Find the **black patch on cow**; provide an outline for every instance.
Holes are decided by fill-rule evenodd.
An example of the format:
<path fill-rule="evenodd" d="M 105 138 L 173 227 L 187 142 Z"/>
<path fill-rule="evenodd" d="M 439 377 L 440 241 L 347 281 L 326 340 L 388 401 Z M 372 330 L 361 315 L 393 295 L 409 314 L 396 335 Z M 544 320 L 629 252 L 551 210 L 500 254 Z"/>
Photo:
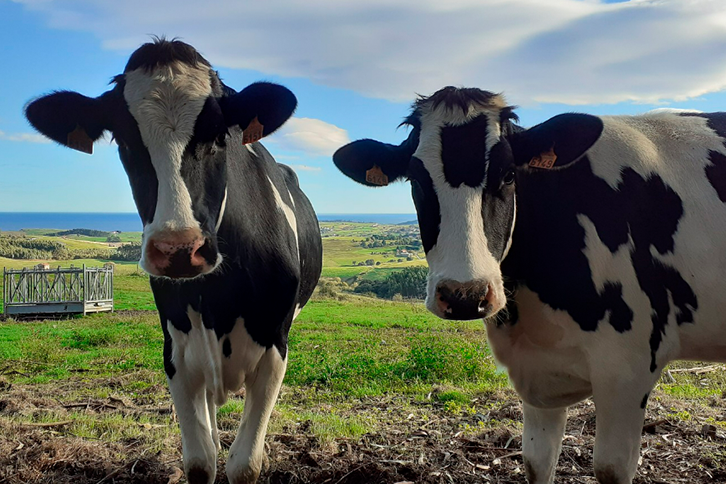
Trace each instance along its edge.
<path fill-rule="evenodd" d="M 173 355 L 173 351 L 172 340 L 170 335 L 165 325 L 162 321 L 162 326 L 164 338 L 163 351 L 163 363 L 166 375 L 169 379 L 173 378 L 176 372 L 176 369 L 172 361 Z"/>
<path fill-rule="evenodd" d="M 491 149 L 489 167 L 487 174 L 487 180 L 482 199 L 482 216 L 484 229 L 489 251 L 498 262 L 504 258 L 504 252 L 509 241 L 514 220 L 515 204 L 515 190 L 516 172 L 511 164 L 512 156 L 509 143 L 499 142 Z"/>
<path fill-rule="evenodd" d="M 594 331 L 607 313 L 609 322 L 617 332 L 629 331 L 632 326 L 633 312 L 624 300 L 620 283 L 606 282 L 602 291 L 595 286 L 588 260 L 583 251 L 586 247 L 585 232 L 577 216 L 585 216 L 592 222 L 601 241 L 614 253 L 631 240 L 633 244 L 630 255 L 641 288 L 651 301 L 653 330 L 650 342 L 652 357 L 651 371 L 655 371 L 655 356 L 666 328 L 670 311 L 669 295 L 672 300 L 678 324 L 693 322 L 693 312 L 697 307 L 697 299 L 692 289 L 676 269 L 655 259 L 651 253 L 652 248 L 662 255 L 674 249 L 673 237 L 683 214 L 683 205 L 677 194 L 656 175 L 644 178 L 629 168 L 623 169 L 621 181 L 615 189 L 593 173 L 587 156 L 567 169 L 553 172 L 541 171 L 527 171 L 518 174 L 517 202 L 517 219 L 511 252 L 502 264 L 503 274 L 536 292 L 542 301 L 554 309 L 566 311 L 584 331 Z"/>
<path fill-rule="evenodd" d="M 176 369 L 172 361 L 173 355 L 173 351 L 172 338 L 166 325 L 170 322 L 175 329 L 187 333 L 191 330 L 191 323 L 186 312 L 187 308 L 185 301 L 179 300 L 174 300 L 168 296 L 174 296 L 159 290 L 167 280 L 151 278 L 150 282 L 156 305 L 158 310 L 164 338 L 163 356 L 166 375 L 170 380 L 175 375 Z"/>
<path fill-rule="evenodd" d="M 125 68 L 124 72 L 129 72 L 141 68 L 148 72 L 160 66 L 168 65 L 175 62 L 180 62 L 196 68 L 200 64 L 207 67 L 211 67 L 208 61 L 201 56 L 192 46 L 183 42 L 176 40 L 167 41 L 163 38 L 157 38 L 152 42 L 144 44 L 135 51 L 130 57 Z"/>
<path fill-rule="evenodd" d="M 232 352 L 231 343 L 229 337 L 225 337 L 222 348 L 223 354 L 224 356 L 228 358 L 230 357 Z"/>
<path fill-rule="evenodd" d="M 513 194 L 515 189 L 512 185 L 494 193 L 485 192 L 482 198 L 482 215 L 487 243 L 489 251 L 497 261 L 502 261 L 506 247 L 510 237 L 514 214 L 515 202 Z"/>
<path fill-rule="evenodd" d="M 706 174 L 709 181 L 716 191 L 721 201 L 726 203 L 726 156 L 715 151 L 709 151 L 711 164 L 706 167 Z M 706 118 L 707 124 L 719 137 L 724 138 L 724 144 L 726 147 L 726 113 L 721 112 L 717 113 L 683 113 L 682 116 L 697 117 Z"/>
<path fill-rule="evenodd" d="M 487 166 L 486 157 L 487 116 L 481 115 L 470 122 L 460 126 L 445 126 L 441 128 L 441 156 L 445 178 L 449 185 L 456 188 L 463 184 L 472 187 L 477 187 L 483 184 Z"/>
<path fill-rule="evenodd" d="M 706 174 L 709 181 L 716 191 L 721 201 L 726 203 L 726 156 L 715 151 L 710 151 L 710 157 L 711 165 L 706 167 Z"/>
<path fill-rule="evenodd" d="M 413 157 L 410 162 L 408 176 L 411 183 L 412 196 L 416 208 L 423 247 L 426 253 L 430 251 L 436 243 L 439 235 L 441 218 L 439 201 L 431 177 L 420 159 Z"/>
<path fill-rule="evenodd" d="M 645 409 L 646 408 L 650 393 L 651 392 L 649 392 L 645 394 L 641 402 L 640 407 L 641 409 Z"/>
<path fill-rule="evenodd" d="M 190 141 L 190 147 L 194 147 L 198 144 L 215 143 L 219 146 L 225 146 L 228 132 L 223 112 L 219 104 L 215 98 L 210 96 L 206 101 L 196 120 L 193 135 Z"/>
<path fill-rule="evenodd" d="M 515 296 L 515 293 L 517 289 L 517 284 L 508 278 L 505 278 L 504 283 L 505 294 L 509 295 L 507 299 L 505 310 L 505 318 L 495 318 L 497 326 L 501 326 L 505 324 L 514 325 L 519 321 L 519 311 Z"/>

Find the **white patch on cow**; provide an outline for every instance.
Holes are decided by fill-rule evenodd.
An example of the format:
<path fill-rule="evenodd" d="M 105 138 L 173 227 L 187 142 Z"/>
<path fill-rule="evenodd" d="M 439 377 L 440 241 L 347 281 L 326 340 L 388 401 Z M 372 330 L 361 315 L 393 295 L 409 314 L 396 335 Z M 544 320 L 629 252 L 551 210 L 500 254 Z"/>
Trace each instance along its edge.
<path fill-rule="evenodd" d="M 249 152 L 256 157 L 258 156 L 258 155 L 254 149 L 253 144 L 254 143 L 249 143 L 244 145 Z"/>
<path fill-rule="evenodd" d="M 295 243 L 298 254 L 298 261 L 299 259 L 299 244 L 296 217 L 293 209 L 283 201 L 281 196 L 272 180 L 268 176 L 268 180 L 272 189 L 276 205 L 279 210 L 282 211 L 294 235 Z M 292 197 L 290 197 L 291 201 Z"/>
<path fill-rule="evenodd" d="M 481 115 L 486 115 L 493 125 L 487 134 L 487 151 L 499 140 L 499 113 L 506 105 L 503 98 L 495 95 L 491 105 L 484 106 L 473 104 L 466 114 L 459 109 L 448 110 L 442 105 L 433 110 L 422 110 L 421 115 L 422 126 L 419 145 L 413 155 L 421 160 L 432 179 L 439 203 L 441 220 L 437 242 L 428 252 L 426 256 L 429 267 L 427 291 L 427 307 L 437 315 L 438 309 L 435 294 L 437 284 L 444 280 L 452 280 L 464 283 L 474 281 L 488 281 L 494 289 L 496 301 L 504 301 L 504 292 L 499 264 L 489 250 L 481 210 L 485 180 L 479 187 L 460 186 L 454 189 L 446 180 L 443 168 L 440 132 L 444 125 L 456 126 L 464 124 Z"/>
<path fill-rule="evenodd" d="M 223 200 L 221 205 L 219 214 L 217 222 L 215 226 L 215 233 L 218 232 L 223 220 L 223 218 L 226 208 L 228 193 L 228 189 L 226 186 L 225 189 Z M 221 257 L 221 254 L 218 256 Z"/>
<path fill-rule="evenodd" d="M 191 195 L 180 173 L 183 153 L 193 134 L 196 120 L 211 92 L 209 69 L 205 67 L 192 67 L 179 61 L 165 66 L 160 66 L 149 72 L 143 69 L 138 69 L 125 74 L 124 96 L 130 111 L 137 122 L 143 142 L 147 148 L 158 180 L 157 204 L 152 223 L 143 228 L 147 240 L 162 231 L 178 231 L 191 228 L 199 229 L 200 225 L 193 215 Z"/>
<path fill-rule="evenodd" d="M 298 303 L 295 308 L 293 316 L 293 321 L 296 319 L 302 310 L 302 308 L 300 304 Z"/>
<path fill-rule="evenodd" d="M 277 398 L 286 371 L 287 359 L 282 357 L 277 348 L 273 346 L 265 351 L 260 360 L 255 372 L 246 383 L 246 400 L 241 425 L 235 440 L 230 447 L 226 470 L 230 482 L 254 482 L 262 469 L 264 453 L 264 440 L 270 416 Z"/>
<path fill-rule="evenodd" d="M 225 389 L 230 392 L 236 392 L 245 383 L 247 376 L 253 374 L 258 365 L 260 360 L 265 352 L 265 347 L 254 341 L 246 329 L 244 318 L 237 318 L 233 328 L 229 334 L 222 338 L 222 342 L 226 338 L 230 340 L 231 352 L 230 356 L 223 359 L 224 363 L 224 375 Z"/>
<path fill-rule="evenodd" d="M 693 109 L 675 108 L 657 108 L 646 112 L 649 113 L 658 113 L 662 112 L 677 113 L 703 113 L 703 111 Z"/>

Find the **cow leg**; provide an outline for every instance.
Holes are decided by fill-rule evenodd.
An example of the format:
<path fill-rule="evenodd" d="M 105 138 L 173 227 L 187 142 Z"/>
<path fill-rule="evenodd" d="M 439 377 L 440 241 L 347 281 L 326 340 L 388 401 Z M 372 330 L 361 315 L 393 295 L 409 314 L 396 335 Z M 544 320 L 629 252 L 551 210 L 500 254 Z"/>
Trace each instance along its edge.
<path fill-rule="evenodd" d="M 207 393 L 204 384 L 203 378 L 188 374 L 183 365 L 177 365 L 176 372 L 173 377 L 168 380 L 170 390 L 179 421 L 181 431 L 184 469 L 189 484 L 209 484 L 215 481 L 216 471 L 217 448 L 213 439 L 210 421 L 211 412 L 208 406 Z"/>
<path fill-rule="evenodd" d="M 523 402 L 524 428 L 522 440 L 522 449 L 527 479 L 530 484 L 553 484 L 557 461 L 560 453 L 565 426 L 567 419 L 567 408 L 546 409 L 538 408 Z"/>
<path fill-rule="evenodd" d="M 636 376 L 631 380 L 626 380 L 622 374 L 593 380 L 593 397 L 596 407 L 596 437 L 594 449 L 594 469 L 598 484 L 631 484 L 636 472 L 640 453 L 642 428 L 645 414 L 645 403 L 648 395 L 660 373 L 640 377 Z"/>
<path fill-rule="evenodd" d="M 227 466 L 227 475 L 231 484 L 248 484 L 255 483 L 262 469 L 264 454 L 264 443 L 268 422 L 279 392 L 286 369 L 287 360 L 282 358 L 277 348 L 273 346 L 264 353 L 257 367 L 256 372 L 248 377 L 246 381 L 245 405 L 240 428 L 235 440 L 230 448 Z"/>
<path fill-rule="evenodd" d="M 213 442 L 218 453 L 221 449 L 221 444 L 220 444 L 218 428 L 217 423 L 217 408 L 216 404 L 214 400 L 214 394 L 208 390 L 206 394 L 207 404 L 207 409 L 209 414 L 209 418 L 211 427 L 211 433 Z"/>

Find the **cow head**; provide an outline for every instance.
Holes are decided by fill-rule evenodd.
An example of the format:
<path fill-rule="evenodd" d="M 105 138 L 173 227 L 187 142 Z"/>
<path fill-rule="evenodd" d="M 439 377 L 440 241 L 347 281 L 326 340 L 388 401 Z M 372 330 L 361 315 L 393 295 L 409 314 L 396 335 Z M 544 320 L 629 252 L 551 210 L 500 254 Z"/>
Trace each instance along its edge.
<path fill-rule="evenodd" d="M 395 146 L 368 139 L 356 141 L 339 149 L 334 156 L 334 162 L 345 175 L 368 186 L 380 186 L 399 179 L 409 179 L 429 269 L 426 307 L 440 318 L 461 320 L 491 317 L 507 304 L 500 266 L 511 246 L 517 212 L 516 199 L 518 179 L 534 168 L 529 167 L 530 160 L 540 160 L 540 166 L 552 162 L 550 168 L 563 167 L 579 158 L 600 135 L 603 125 L 597 117 L 573 114 L 561 115 L 527 131 L 513 124 L 516 116 L 500 95 L 477 89 L 447 87 L 428 97 L 421 97 L 413 104 L 413 112 L 404 123 L 412 127 L 408 137 L 401 145 Z"/>
<path fill-rule="evenodd" d="M 93 142 L 109 131 L 119 147 L 119 155 L 129 179 L 138 211 L 144 226 L 141 266 L 152 275 L 174 278 L 191 278 L 212 272 L 221 263 L 216 234 L 224 216 L 227 193 L 227 144 L 234 141 L 240 143 L 254 142 L 276 130 L 292 115 L 297 103 L 294 95 L 284 87 L 268 83 L 255 83 L 238 93 L 223 85 L 209 63 L 191 46 L 182 42 L 161 40 L 143 45 L 132 54 L 122 75 L 116 77 L 111 90 L 94 99 L 69 91 L 56 92 L 33 101 L 26 107 L 26 115 L 31 124 L 44 135 L 64 145 L 91 154 Z"/>

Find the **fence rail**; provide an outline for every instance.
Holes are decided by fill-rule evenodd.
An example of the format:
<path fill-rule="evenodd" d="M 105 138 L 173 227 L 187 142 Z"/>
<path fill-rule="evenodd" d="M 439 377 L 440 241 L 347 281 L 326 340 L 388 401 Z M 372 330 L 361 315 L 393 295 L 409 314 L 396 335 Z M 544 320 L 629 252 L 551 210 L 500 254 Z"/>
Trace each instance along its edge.
<path fill-rule="evenodd" d="M 84 267 L 59 268 L 54 269 L 40 268 L 4 269 L 3 287 L 4 311 L 5 315 L 38 314 L 87 313 L 113 310 L 113 265 L 101 267 Z"/>

